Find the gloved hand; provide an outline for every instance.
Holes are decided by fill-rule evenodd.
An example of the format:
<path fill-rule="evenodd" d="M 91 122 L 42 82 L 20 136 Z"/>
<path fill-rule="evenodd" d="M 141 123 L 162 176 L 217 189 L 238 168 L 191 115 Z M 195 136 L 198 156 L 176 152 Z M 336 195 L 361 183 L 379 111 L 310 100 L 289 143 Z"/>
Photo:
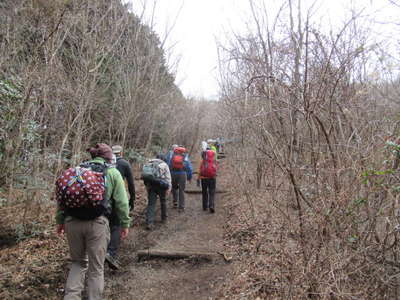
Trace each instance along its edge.
<path fill-rule="evenodd" d="M 198 188 L 199 186 L 200 188 L 200 179 L 197 179 L 196 183 Z"/>

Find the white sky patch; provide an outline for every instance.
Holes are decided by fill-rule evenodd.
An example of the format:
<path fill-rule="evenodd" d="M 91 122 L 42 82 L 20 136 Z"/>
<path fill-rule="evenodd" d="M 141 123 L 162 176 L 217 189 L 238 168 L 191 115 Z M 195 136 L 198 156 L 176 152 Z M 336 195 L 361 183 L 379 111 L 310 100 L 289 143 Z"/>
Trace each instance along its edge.
<path fill-rule="evenodd" d="M 247 31 L 249 20 L 251 21 L 249 5 L 249 0 L 121 0 L 131 3 L 133 12 L 139 15 L 143 15 L 143 21 L 151 26 L 158 34 L 162 42 L 167 37 L 164 48 L 166 52 L 168 62 L 172 72 L 176 74 L 176 83 L 181 89 L 184 95 L 190 97 L 217 99 L 219 87 L 217 82 L 218 72 L 217 68 L 218 62 L 216 40 L 225 40 L 226 36 L 234 31 Z M 381 25 L 377 25 L 376 31 L 381 34 L 381 38 L 394 35 L 384 28 L 389 28 L 388 22 L 398 19 L 399 8 L 389 4 L 389 0 L 302 0 L 302 10 L 306 10 L 315 3 L 314 8 L 317 12 L 312 20 L 327 28 L 335 24 L 340 27 L 351 15 L 350 8 L 360 11 L 364 6 L 363 14 L 375 18 Z M 264 5 L 271 19 L 274 18 L 278 5 L 283 1 L 271 0 L 254 0 L 255 5 L 261 9 Z"/>
<path fill-rule="evenodd" d="M 216 41 L 226 32 L 231 31 L 240 21 L 241 12 L 247 7 L 247 0 L 170 0 L 148 1 L 144 0 L 136 1 L 129 1 L 132 5 L 133 12 L 140 16 L 145 8 L 143 21 L 153 27 L 162 41 L 170 29 L 172 30 L 166 42 L 167 58 L 173 71 L 176 75 L 176 83 L 181 89 L 184 95 L 190 97 L 215 99 L 218 97 L 217 68 L 218 63 Z M 154 17 L 152 22 L 152 14 L 155 3 Z"/>

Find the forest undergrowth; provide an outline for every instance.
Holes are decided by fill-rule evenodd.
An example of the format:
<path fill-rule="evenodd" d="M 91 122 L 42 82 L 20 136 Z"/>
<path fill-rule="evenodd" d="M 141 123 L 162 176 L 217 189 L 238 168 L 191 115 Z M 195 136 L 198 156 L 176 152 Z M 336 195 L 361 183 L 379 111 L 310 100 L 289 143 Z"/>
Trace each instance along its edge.
<path fill-rule="evenodd" d="M 277 172 L 266 175 L 264 188 L 251 188 L 252 182 L 250 177 L 245 178 L 246 185 L 240 183 L 240 175 L 233 177 L 234 190 L 227 202 L 229 215 L 225 233 L 226 242 L 236 260 L 233 274 L 226 284 L 225 299 L 349 299 L 398 299 L 398 271 L 400 266 L 397 259 L 398 233 L 396 229 L 395 204 L 392 198 L 397 195 L 387 190 L 386 183 L 397 182 L 397 172 L 371 172 L 375 175 L 360 174 L 352 183 L 341 181 L 341 187 L 367 186 L 369 198 L 357 198 L 349 191 L 337 197 L 336 202 L 321 193 L 318 204 L 313 207 L 299 207 L 290 195 L 291 187 Z M 235 166 L 232 173 L 239 174 L 240 168 Z"/>

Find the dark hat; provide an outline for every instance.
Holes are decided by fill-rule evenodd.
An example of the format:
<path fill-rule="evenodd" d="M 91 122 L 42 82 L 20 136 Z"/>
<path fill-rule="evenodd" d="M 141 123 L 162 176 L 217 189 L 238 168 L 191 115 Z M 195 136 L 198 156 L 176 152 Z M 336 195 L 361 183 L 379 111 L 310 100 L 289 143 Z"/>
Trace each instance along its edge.
<path fill-rule="evenodd" d="M 108 161 L 111 161 L 113 158 L 113 152 L 111 148 L 111 147 L 104 143 L 99 143 L 94 147 L 88 148 L 87 150 L 91 155 L 92 158 L 99 157 L 101 157 Z"/>

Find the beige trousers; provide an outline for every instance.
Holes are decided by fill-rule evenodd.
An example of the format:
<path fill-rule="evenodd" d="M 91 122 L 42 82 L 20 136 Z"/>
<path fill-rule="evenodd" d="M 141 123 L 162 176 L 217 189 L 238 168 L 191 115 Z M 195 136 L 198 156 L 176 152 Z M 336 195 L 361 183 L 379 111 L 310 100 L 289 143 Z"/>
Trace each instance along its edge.
<path fill-rule="evenodd" d="M 93 220 L 85 221 L 70 217 L 66 218 L 65 226 L 66 234 L 69 246 L 71 259 L 71 265 L 66 284 L 64 300 L 80 300 L 82 292 L 84 288 L 85 280 L 85 275 L 87 275 L 87 284 L 88 288 L 87 292 L 89 300 L 101 300 L 104 287 L 104 262 L 107 248 L 110 238 L 109 223 L 107 217 L 101 216 Z"/>

